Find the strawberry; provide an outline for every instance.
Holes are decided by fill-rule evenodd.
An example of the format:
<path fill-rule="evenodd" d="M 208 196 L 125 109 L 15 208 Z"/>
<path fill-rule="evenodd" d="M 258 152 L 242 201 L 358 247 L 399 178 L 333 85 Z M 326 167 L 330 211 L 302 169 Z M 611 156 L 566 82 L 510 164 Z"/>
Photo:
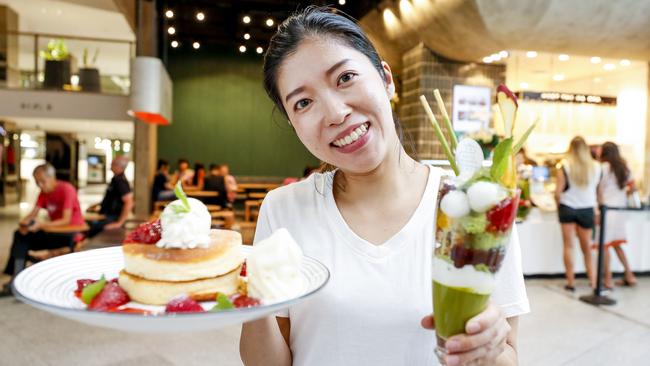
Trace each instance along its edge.
<path fill-rule="evenodd" d="M 88 307 L 91 310 L 106 311 L 128 303 L 130 299 L 126 292 L 117 284 L 113 282 L 107 282 L 101 292 L 93 298 Z"/>
<path fill-rule="evenodd" d="M 507 232 L 511 227 L 516 215 L 517 211 L 519 198 L 517 197 L 513 198 L 507 197 L 487 212 L 486 216 L 489 223 L 486 231 L 494 233 L 498 232 L 503 233 Z"/>
<path fill-rule="evenodd" d="M 235 297 L 231 299 L 233 304 L 236 308 L 246 308 L 250 307 L 259 306 L 260 305 L 260 301 L 258 299 L 246 296 L 247 295 L 236 295 Z"/>
<path fill-rule="evenodd" d="M 166 306 L 165 311 L 167 313 L 183 313 L 204 312 L 204 310 L 199 303 L 189 297 L 184 295 L 172 299 Z"/>
<path fill-rule="evenodd" d="M 123 244 L 135 243 L 146 244 L 155 244 L 160 240 L 162 231 L 160 220 L 156 220 L 156 221 L 144 223 L 140 225 L 134 230 L 129 233 L 124 240 Z"/>
<path fill-rule="evenodd" d="M 77 287 L 77 288 L 74 293 L 76 297 L 80 298 L 82 292 L 84 288 L 90 284 L 94 283 L 97 280 L 87 279 L 80 279 L 76 281 Z"/>
<path fill-rule="evenodd" d="M 244 261 L 242 265 L 241 272 L 240 270 L 240 275 L 241 277 L 245 277 L 247 276 L 246 265 L 246 261 Z"/>

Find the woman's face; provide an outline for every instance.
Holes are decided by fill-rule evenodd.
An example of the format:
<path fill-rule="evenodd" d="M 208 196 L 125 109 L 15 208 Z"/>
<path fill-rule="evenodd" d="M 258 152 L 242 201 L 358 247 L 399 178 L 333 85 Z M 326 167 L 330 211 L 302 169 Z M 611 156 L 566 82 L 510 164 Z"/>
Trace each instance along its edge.
<path fill-rule="evenodd" d="M 384 81 L 365 55 L 335 40 L 307 40 L 302 42 L 294 53 L 285 59 L 280 68 L 278 76 L 278 90 L 289 119 L 301 141 L 311 153 L 321 160 L 348 172 L 357 173 L 367 173 L 378 167 L 385 158 L 389 148 L 399 143 L 394 125 L 390 103 L 390 99 L 395 91 L 389 65 L 382 63 L 386 77 Z"/>

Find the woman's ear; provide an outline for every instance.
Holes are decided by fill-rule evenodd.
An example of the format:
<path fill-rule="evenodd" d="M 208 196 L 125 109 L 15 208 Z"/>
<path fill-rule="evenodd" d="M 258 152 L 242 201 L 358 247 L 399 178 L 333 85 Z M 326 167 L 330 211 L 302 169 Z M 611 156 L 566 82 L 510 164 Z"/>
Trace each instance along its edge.
<path fill-rule="evenodd" d="M 394 81 L 390 67 L 385 61 L 382 61 L 381 63 L 384 73 L 384 81 L 386 88 L 387 94 L 389 99 L 392 99 L 395 93 L 395 86 Z"/>

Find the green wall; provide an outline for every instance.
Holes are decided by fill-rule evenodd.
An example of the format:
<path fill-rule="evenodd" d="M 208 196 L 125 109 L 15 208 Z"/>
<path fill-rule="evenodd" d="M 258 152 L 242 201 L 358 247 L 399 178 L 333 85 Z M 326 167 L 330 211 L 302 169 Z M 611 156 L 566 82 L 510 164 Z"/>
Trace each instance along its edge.
<path fill-rule="evenodd" d="M 192 165 L 197 161 L 207 165 L 211 163 L 228 163 L 233 175 L 260 176 L 301 176 L 305 165 L 318 165 L 318 160 L 306 150 L 279 111 L 273 112 L 273 105 L 262 87 L 262 57 L 258 55 L 245 55 L 222 49 L 207 49 L 203 47 L 197 51 L 182 51 L 170 50 L 168 68 L 173 84 L 173 124 L 158 128 L 158 156 L 171 162 L 174 171 L 176 159 L 183 157 L 188 159 Z"/>

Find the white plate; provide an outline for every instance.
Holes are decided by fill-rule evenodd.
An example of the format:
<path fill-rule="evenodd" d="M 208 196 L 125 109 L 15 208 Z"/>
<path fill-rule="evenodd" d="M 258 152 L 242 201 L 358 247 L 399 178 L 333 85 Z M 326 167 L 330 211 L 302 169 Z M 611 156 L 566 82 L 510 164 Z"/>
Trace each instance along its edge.
<path fill-rule="evenodd" d="M 69 254 L 53 258 L 36 264 L 22 271 L 13 282 L 14 293 L 18 299 L 37 308 L 60 316 L 91 325 L 133 332 L 183 332 L 213 330 L 249 321 L 270 315 L 296 304 L 315 294 L 323 288 L 328 281 L 330 276 L 328 268 L 315 259 L 305 256 L 303 260 L 301 271 L 306 285 L 301 295 L 285 301 L 268 305 L 217 312 L 145 315 L 126 313 L 112 313 L 86 310 L 84 305 L 74 294 L 76 287 L 76 280 L 85 278 L 98 279 L 103 274 L 109 279 L 117 277 L 124 264 L 121 246 L 112 247 Z M 125 306 L 150 310 L 165 311 L 163 306 L 150 306 L 131 302 Z M 215 303 L 201 303 L 204 308 L 209 309 Z M 246 256 L 252 247 L 243 246 L 243 251 Z"/>

